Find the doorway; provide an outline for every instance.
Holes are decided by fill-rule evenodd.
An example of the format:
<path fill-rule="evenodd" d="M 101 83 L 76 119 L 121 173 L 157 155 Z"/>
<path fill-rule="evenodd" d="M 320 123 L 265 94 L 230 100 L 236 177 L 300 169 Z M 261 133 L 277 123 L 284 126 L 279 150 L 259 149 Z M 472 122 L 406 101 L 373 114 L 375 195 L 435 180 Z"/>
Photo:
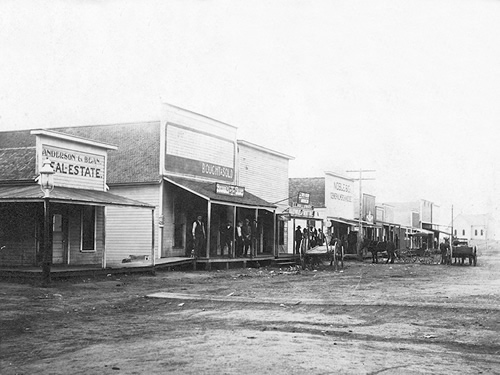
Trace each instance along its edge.
<path fill-rule="evenodd" d="M 52 217 L 52 264 L 66 264 L 68 259 L 67 255 L 68 233 L 68 220 L 67 216 L 62 213 L 54 213 Z"/>

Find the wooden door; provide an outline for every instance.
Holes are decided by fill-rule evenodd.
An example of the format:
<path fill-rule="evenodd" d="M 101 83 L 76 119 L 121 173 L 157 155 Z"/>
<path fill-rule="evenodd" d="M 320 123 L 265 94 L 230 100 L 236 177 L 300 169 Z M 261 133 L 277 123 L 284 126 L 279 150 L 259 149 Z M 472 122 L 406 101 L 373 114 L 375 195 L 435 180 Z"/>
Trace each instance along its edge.
<path fill-rule="evenodd" d="M 64 214 L 57 213 L 53 215 L 53 227 L 52 250 L 52 264 L 64 264 L 67 260 L 67 236 L 68 238 L 67 229 L 68 227 L 67 222 L 67 218 Z"/>

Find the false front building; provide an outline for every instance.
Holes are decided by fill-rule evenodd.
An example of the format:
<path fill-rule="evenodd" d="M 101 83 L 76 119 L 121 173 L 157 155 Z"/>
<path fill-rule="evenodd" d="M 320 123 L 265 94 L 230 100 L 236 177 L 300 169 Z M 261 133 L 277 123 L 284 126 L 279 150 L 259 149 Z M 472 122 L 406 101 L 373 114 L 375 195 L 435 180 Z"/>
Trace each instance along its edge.
<path fill-rule="evenodd" d="M 119 240 L 121 233 L 133 233 L 142 240 L 134 242 L 133 253 L 142 255 L 143 263 L 151 264 L 154 239 L 152 221 L 154 206 L 107 192 L 108 151 L 116 150 L 116 145 L 77 137 L 59 132 L 45 130 L 0 132 L 0 266 L 3 270 L 14 267 L 37 270 L 42 265 L 49 279 L 52 265 L 59 269 L 79 266 L 101 269 L 121 263 L 122 257 Z M 134 220 L 116 220 L 123 217 L 125 212 L 133 212 Z M 41 178 L 50 177 L 45 184 Z"/>
<path fill-rule="evenodd" d="M 162 107 L 161 121 L 138 123 L 59 128 L 58 131 L 77 136 L 83 136 L 117 145 L 117 149 L 109 152 L 109 170 L 108 183 L 110 191 L 118 195 L 145 202 L 155 207 L 155 231 L 154 264 L 170 263 L 177 258 L 181 262 L 187 257 L 195 256 L 198 263 L 205 263 L 209 268 L 211 263 L 241 260 L 245 249 L 247 258 L 258 259 L 274 259 L 276 250 L 276 202 L 288 195 L 288 162 L 292 157 L 243 141 L 237 141 L 237 127 L 166 103 Z M 134 249 L 129 245 L 139 238 L 122 233 L 122 256 L 126 257 Z M 239 222 L 243 231 L 250 233 L 244 248 L 238 238 Z M 199 216 L 201 221 L 195 224 Z"/>

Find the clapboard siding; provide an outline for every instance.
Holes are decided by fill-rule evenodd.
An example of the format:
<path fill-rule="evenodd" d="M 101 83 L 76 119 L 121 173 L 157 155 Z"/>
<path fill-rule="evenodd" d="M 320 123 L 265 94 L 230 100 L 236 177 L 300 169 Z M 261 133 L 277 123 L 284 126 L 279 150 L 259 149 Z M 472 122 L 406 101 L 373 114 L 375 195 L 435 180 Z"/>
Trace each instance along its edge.
<path fill-rule="evenodd" d="M 109 206 L 106 210 L 106 262 L 108 266 L 122 264 L 122 260 L 132 255 L 137 256 L 151 256 L 152 238 L 152 213 L 150 208 L 144 208 Z M 158 221 L 159 191 L 160 185 L 153 185 L 119 186 L 112 186 L 109 192 L 146 203 L 156 207 L 154 216 L 155 234 L 154 242 L 155 252 L 155 257 L 158 257 Z"/>
<path fill-rule="evenodd" d="M 102 265 L 103 254 L 104 250 L 104 207 L 100 206 L 96 206 L 96 231 L 95 250 L 82 252 L 81 249 L 81 224 L 82 206 L 73 206 L 69 213 L 68 220 L 68 237 L 69 265 Z"/>
<path fill-rule="evenodd" d="M 121 207 L 109 206 L 106 210 L 106 266 L 113 266 L 121 265 L 123 259 L 127 258 L 131 255 L 136 256 L 147 256 L 151 257 L 152 237 L 152 223 L 151 210 L 143 208 Z"/>
<path fill-rule="evenodd" d="M 243 186 L 250 192 L 271 203 L 277 202 L 288 197 L 288 175 L 289 159 L 282 157 L 254 148 L 239 144 L 239 185 Z"/>

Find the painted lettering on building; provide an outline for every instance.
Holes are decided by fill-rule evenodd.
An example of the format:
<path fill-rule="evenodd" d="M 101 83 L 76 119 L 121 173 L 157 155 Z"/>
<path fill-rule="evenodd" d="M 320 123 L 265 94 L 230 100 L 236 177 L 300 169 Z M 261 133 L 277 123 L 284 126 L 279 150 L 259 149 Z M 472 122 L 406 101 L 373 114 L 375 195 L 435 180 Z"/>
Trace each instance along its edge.
<path fill-rule="evenodd" d="M 165 154 L 165 171 L 185 175 L 191 175 L 229 182 L 234 182 L 235 158 L 235 143 L 229 139 L 203 132 L 180 125 L 168 123 L 166 127 Z"/>
<path fill-rule="evenodd" d="M 354 215 L 353 206 L 355 202 L 355 198 L 352 193 L 354 189 L 352 180 L 332 174 L 327 173 L 325 179 L 325 190 L 326 216 L 348 219 L 353 219 Z"/>
<path fill-rule="evenodd" d="M 336 191 L 330 193 L 330 198 L 332 199 L 341 201 L 346 202 L 352 202 L 351 187 L 350 185 L 345 183 L 339 182 L 334 182 L 333 184 L 334 188 Z"/>
<path fill-rule="evenodd" d="M 207 175 L 215 176 L 218 177 L 222 177 L 226 179 L 233 179 L 233 174 L 234 172 L 232 168 L 225 167 L 218 165 L 214 165 L 216 164 L 202 162 L 201 165 L 202 170 L 202 174 Z"/>
<path fill-rule="evenodd" d="M 311 209 L 307 209 L 299 207 L 295 207 L 291 206 L 288 210 L 291 215 L 295 216 L 304 217 L 308 217 L 310 218 L 315 217 L 315 211 Z"/>
<path fill-rule="evenodd" d="M 104 173 L 105 163 L 104 156 L 94 155 L 81 152 L 72 151 L 44 145 L 42 149 L 42 158 L 48 157 L 51 161 L 51 164 L 54 171 L 56 173 L 74 176 L 78 176 L 99 179 L 104 179 Z"/>
<path fill-rule="evenodd" d="M 216 186 L 216 193 L 219 194 L 226 195 L 230 196 L 243 197 L 245 192 L 245 188 L 240 186 L 223 184 L 217 183 Z"/>
<path fill-rule="evenodd" d="M 352 196 L 350 195 L 340 194 L 335 192 L 331 192 L 330 194 L 330 198 L 336 200 L 338 200 L 346 202 L 352 202 Z"/>
<path fill-rule="evenodd" d="M 335 190 L 348 193 L 350 194 L 351 192 L 351 186 L 348 184 L 340 182 L 334 182 L 334 186 Z"/>

